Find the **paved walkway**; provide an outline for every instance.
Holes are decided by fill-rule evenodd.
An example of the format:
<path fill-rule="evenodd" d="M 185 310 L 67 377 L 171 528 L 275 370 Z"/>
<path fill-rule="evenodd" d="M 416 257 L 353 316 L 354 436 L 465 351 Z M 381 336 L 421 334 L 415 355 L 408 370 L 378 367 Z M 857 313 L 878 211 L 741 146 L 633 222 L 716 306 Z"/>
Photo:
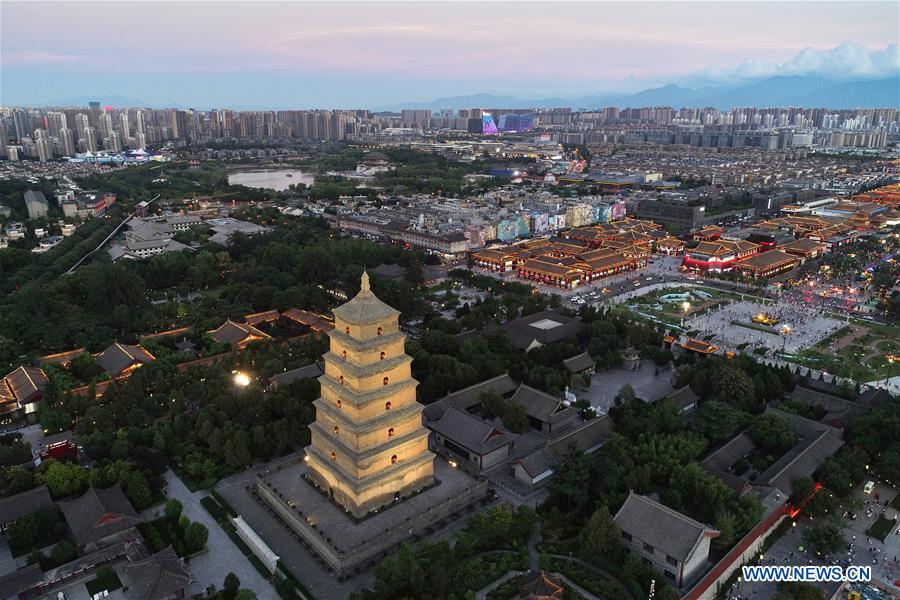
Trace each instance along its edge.
<path fill-rule="evenodd" d="M 203 592 L 211 584 L 220 589 L 226 574 L 231 571 L 238 576 L 242 587 L 254 591 L 259 599 L 278 597 L 275 590 L 259 573 L 201 504 L 200 500 L 209 494 L 205 491 L 191 492 L 173 471 L 169 470 L 163 474 L 167 484 L 167 498 L 177 498 L 183 505 L 183 513 L 192 521 L 198 521 L 204 524 L 209 531 L 207 546 L 210 550 L 190 560 L 189 567 L 194 579 L 186 591 L 188 596 Z M 154 518 L 155 513 L 161 513 L 164 508 L 160 506 L 145 510 L 145 518 Z"/>

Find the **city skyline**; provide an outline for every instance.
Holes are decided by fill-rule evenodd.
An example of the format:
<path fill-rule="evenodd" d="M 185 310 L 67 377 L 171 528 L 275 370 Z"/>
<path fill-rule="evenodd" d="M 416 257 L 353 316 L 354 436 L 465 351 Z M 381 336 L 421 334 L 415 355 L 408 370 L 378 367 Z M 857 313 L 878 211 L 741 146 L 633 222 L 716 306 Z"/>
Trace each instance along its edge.
<path fill-rule="evenodd" d="M 798 75 L 838 81 L 894 79 L 900 71 L 895 25 L 900 15 L 897 4 L 888 2 L 764 3 L 643 2 L 638 13 L 633 3 L 524 3 L 479 3 L 476 11 L 466 4 L 225 2 L 214 6 L 206 2 L 169 3 L 49 2 L 27 3 L 12 1 L 2 7 L 2 104 L 52 104 L 66 99 L 116 95 L 151 105 L 248 108 L 364 107 L 379 108 L 426 102 L 439 97 L 487 93 L 519 98 L 565 98 L 625 94 L 672 83 L 692 88 L 731 87 L 779 75 Z M 136 28 L 139 19 L 140 32 L 119 44 L 74 42 L 70 32 L 100 27 L 114 32 Z M 44 35 L 35 36 L 29 24 L 41 22 Z M 38 18 L 49 9 L 55 19 Z M 741 23 L 740 30 L 722 23 Z"/>

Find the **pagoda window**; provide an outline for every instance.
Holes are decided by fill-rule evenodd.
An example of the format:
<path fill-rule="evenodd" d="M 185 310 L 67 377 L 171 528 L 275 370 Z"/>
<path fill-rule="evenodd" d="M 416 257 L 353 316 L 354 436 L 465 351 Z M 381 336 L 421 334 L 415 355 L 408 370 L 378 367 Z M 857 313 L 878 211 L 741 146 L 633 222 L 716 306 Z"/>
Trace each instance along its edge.
<path fill-rule="evenodd" d="M 385 410 L 387 411 L 391 410 L 392 406 L 391 402 L 389 401 L 388 400 L 385 404 Z"/>
<path fill-rule="evenodd" d="M 342 407 L 342 403 L 340 399 L 339 398 L 336 402 L 336 404 L 337 408 L 341 409 Z"/>
<path fill-rule="evenodd" d="M 388 431 L 388 437 L 389 439 L 395 436 L 394 428 L 389 428 Z"/>
<path fill-rule="evenodd" d="M 336 454 L 337 453 L 333 452 L 331 454 L 331 459 L 332 461 L 336 461 Z"/>
<path fill-rule="evenodd" d="M 342 359 L 346 360 L 348 355 L 346 350 L 343 350 L 342 353 Z"/>
<path fill-rule="evenodd" d="M 344 376 L 341 374 L 339 377 L 339 381 L 342 386 L 344 383 Z"/>
<path fill-rule="evenodd" d="M 381 352 L 380 353 L 380 360 L 384 360 L 385 358 L 385 352 L 383 351 Z"/>
<path fill-rule="evenodd" d="M 383 331 L 383 329 L 382 327 L 378 327 L 377 330 L 377 334 L 378 336 L 382 335 Z"/>
<path fill-rule="evenodd" d="M 338 426 L 334 426 L 333 430 L 334 434 L 335 435 L 339 435 L 340 431 L 340 429 Z"/>
<path fill-rule="evenodd" d="M 346 335 L 350 335 L 350 327 L 346 327 L 345 329 L 345 333 Z"/>
<path fill-rule="evenodd" d="M 391 460 L 391 464 L 396 464 L 398 460 L 398 459 L 397 455 L 392 455 Z"/>
<path fill-rule="evenodd" d="M 383 386 L 387 386 L 389 383 L 389 379 L 388 377 L 384 377 L 383 380 Z"/>

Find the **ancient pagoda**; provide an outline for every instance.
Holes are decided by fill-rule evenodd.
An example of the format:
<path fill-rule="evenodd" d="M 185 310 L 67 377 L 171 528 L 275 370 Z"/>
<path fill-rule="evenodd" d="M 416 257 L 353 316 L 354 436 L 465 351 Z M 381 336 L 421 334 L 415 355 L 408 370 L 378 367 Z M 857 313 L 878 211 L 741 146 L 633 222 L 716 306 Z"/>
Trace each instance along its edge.
<path fill-rule="evenodd" d="M 321 396 L 315 401 L 316 419 L 311 425 L 311 443 L 306 449 L 310 478 L 357 519 L 432 484 L 434 480 L 433 466 L 434 456 L 428 448 L 428 432 L 422 422 L 422 406 L 416 400 L 417 381 L 411 377 L 411 357 L 405 353 L 405 335 L 399 328 L 399 312 L 378 299 L 370 289 L 368 275 L 363 273 L 360 292 L 350 301 L 334 310 L 335 326 L 329 333 L 330 347 L 324 358 L 324 375 L 320 376 Z"/>

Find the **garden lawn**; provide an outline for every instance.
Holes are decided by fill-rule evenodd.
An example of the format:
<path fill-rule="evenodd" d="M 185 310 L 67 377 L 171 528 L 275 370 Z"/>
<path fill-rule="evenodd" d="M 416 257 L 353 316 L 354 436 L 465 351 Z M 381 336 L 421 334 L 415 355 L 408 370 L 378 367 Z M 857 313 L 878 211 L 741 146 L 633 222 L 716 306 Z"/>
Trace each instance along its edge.
<path fill-rule="evenodd" d="M 100 583 L 99 579 L 94 579 L 86 582 L 85 587 L 92 598 L 97 594 L 102 592 L 105 590 L 112 592 L 114 590 L 121 588 L 123 584 L 117 575 L 113 573 L 115 584 L 111 587 L 105 587 Z"/>
<path fill-rule="evenodd" d="M 603 600 L 618 600 L 622 598 L 623 590 L 617 583 L 577 561 L 556 557 L 549 557 L 549 566 L 552 571 L 557 572 L 565 576 L 573 582 Z"/>
<path fill-rule="evenodd" d="M 867 535 L 878 539 L 883 542 L 892 529 L 896 521 L 885 519 L 884 516 L 880 516 L 867 531 Z"/>

